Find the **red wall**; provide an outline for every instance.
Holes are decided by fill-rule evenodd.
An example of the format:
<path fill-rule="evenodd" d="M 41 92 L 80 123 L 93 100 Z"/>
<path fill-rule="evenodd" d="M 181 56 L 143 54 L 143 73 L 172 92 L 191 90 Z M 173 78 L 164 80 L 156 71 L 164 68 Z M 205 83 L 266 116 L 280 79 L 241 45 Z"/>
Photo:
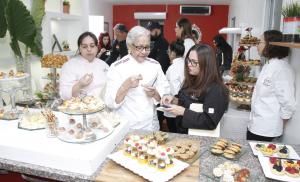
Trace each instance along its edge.
<path fill-rule="evenodd" d="M 200 29 L 202 33 L 202 42 L 212 45 L 212 39 L 218 32 L 218 30 L 224 27 L 227 27 L 228 23 L 228 17 L 229 5 L 211 5 L 211 16 L 185 15 L 180 15 L 180 5 L 113 5 L 113 25 L 118 23 L 122 23 L 126 25 L 128 29 L 132 28 L 133 26 L 137 25 L 138 21 L 134 19 L 134 12 L 167 12 L 167 18 L 164 23 L 165 23 L 164 30 L 164 34 L 166 38 L 169 42 L 175 40 L 176 38 L 174 29 L 176 24 L 177 20 L 183 17 L 188 18 L 191 22 L 196 24 Z"/>

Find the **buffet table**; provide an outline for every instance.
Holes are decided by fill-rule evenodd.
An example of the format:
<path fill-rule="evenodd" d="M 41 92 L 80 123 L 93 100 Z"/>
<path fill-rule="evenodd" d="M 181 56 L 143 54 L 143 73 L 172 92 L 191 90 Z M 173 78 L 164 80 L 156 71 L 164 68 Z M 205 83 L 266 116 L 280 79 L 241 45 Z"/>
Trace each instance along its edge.
<path fill-rule="evenodd" d="M 1 151 L 0 158 L 0 168 L 12 171 L 39 176 L 62 181 L 133 181 L 145 181 L 143 178 L 120 166 L 107 158 L 102 164 L 97 166 L 96 172 L 90 175 L 86 175 L 78 173 L 47 166 L 44 166 L 25 161 L 20 158 L 14 157 L 8 154 L 6 149 L 3 145 L 4 142 L 8 145 L 5 141 L 7 137 L 14 137 L 13 141 L 22 140 L 24 143 L 29 134 L 25 134 L 25 131 L 19 131 L 16 127 L 16 121 L 0 121 L 0 138 L 1 136 L 0 145 L 1 143 L 0 150 Z M 198 160 L 194 161 L 192 165 L 184 171 L 176 176 L 172 181 L 215 181 L 202 172 L 213 169 L 220 163 L 219 156 L 212 155 L 210 152 L 210 146 L 219 138 L 203 137 L 175 134 L 169 133 L 169 138 L 188 139 L 200 143 L 200 157 Z M 237 163 L 242 166 L 247 168 L 255 174 L 255 181 L 275 181 L 265 178 L 257 157 L 254 156 L 248 143 L 248 141 L 235 139 L 234 142 L 238 142 L 242 145 L 244 152 L 242 156 L 237 160 L 232 162 Z M 70 144 L 60 141 L 54 138 L 46 138 L 44 132 L 40 131 L 32 135 L 33 137 L 38 138 L 39 144 L 45 143 L 44 147 L 48 144 L 47 150 L 52 147 L 60 153 L 67 153 L 64 149 L 66 146 L 75 145 L 71 147 L 80 148 L 89 148 L 89 145 L 95 150 L 99 152 L 104 145 L 102 143 L 118 133 L 117 131 L 105 139 L 89 144 Z M 118 145 L 112 145 L 115 153 L 123 144 L 123 140 L 118 140 L 120 141 Z M 131 131 L 127 134 L 144 134 L 144 131 Z M 300 153 L 300 147 L 298 144 L 297 146 L 293 146 L 299 155 Z M 61 143 L 60 148 L 55 148 L 54 145 L 58 145 Z M 221 161 L 226 161 L 226 159 L 222 157 Z M 37 158 L 42 157 L 36 154 Z M 19 151 L 16 148 L 16 153 Z"/>

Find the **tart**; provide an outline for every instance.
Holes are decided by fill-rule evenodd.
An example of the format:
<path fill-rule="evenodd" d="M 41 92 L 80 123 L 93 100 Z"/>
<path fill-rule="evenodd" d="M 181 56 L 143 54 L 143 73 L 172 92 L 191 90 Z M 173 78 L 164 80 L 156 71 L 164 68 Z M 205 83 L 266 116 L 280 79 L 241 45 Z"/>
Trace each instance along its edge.
<path fill-rule="evenodd" d="M 281 161 L 282 160 L 277 160 L 275 164 L 272 166 L 272 170 L 271 170 L 273 174 L 279 175 L 283 175 L 284 173 L 283 167 Z"/>
<path fill-rule="evenodd" d="M 285 146 L 281 146 L 283 147 L 280 147 L 277 153 L 280 157 L 287 158 L 289 155 L 289 151 L 287 147 Z"/>
<path fill-rule="evenodd" d="M 285 174 L 291 177 L 292 177 L 296 178 L 300 176 L 299 171 L 300 170 L 294 167 L 286 167 L 285 170 Z"/>

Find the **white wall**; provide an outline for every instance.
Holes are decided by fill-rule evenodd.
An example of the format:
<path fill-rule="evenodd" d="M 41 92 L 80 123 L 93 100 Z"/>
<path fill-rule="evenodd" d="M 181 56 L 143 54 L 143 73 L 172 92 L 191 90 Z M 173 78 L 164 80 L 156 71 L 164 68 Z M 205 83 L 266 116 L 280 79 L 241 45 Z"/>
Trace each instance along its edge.
<path fill-rule="evenodd" d="M 283 141 L 284 143 L 293 144 L 300 144 L 300 139 L 299 135 L 300 127 L 300 59 L 299 61 L 300 53 L 300 49 L 292 49 L 292 53 L 290 57 L 291 64 L 295 71 L 296 75 L 296 100 L 297 102 L 296 111 L 294 115 L 290 121 L 288 122 L 284 132 Z"/>
<path fill-rule="evenodd" d="M 112 37 L 112 31 L 113 13 L 112 4 L 107 2 L 103 2 L 98 0 L 89 0 L 89 15 L 97 15 L 104 16 L 104 22 L 108 22 L 109 24 L 109 32 L 111 39 Z M 97 34 L 96 36 L 98 36 Z"/>
<path fill-rule="evenodd" d="M 232 0 L 232 1 L 229 7 L 229 17 L 228 22 L 230 22 L 232 17 L 236 17 L 236 27 L 240 27 L 243 31 L 241 36 L 243 37 L 246 32 L 243 30 L 248 27 L 252 27 L 253 28 L 252 33 L 253 36 L 255 36 L 259 37 L 263 32 L 264 18 L 263 19 L 264 15 L 265 0 Z M 256 47 L 252 47 L 250 51 L 251 51 L 251 56 L 249 56 L 253 59 L 259 58 L 258 53 L 257 55 Z M 234 48 L 233 46 L 233 51 L 236 52 L 238 47 L 238 42 L 236 42 Z"/>

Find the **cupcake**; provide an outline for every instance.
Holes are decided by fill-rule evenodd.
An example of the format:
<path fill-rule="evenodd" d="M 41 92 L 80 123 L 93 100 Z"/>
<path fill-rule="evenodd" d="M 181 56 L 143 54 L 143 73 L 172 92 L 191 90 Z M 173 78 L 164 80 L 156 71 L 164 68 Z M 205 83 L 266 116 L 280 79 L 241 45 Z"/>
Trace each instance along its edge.
<path fill-rule="evenodd" d="M 173 160 L 174 158 L 174 152 L 175 152 L 173 148 L 169 147 L 167 148 L 166 149 L 167 157 L 169 158 L 166 159 L 167 167 L 172 167 L 174 164 Z"/>
<path fill-rule="evenodd" d="M 146 164 L 148 160 L 147 147 L 146 145 L 140 145 L 138 148 L 138 162 L 142 164 Z"/>
<path fill-rule="evenodd" d="M 147 151 L 148 157 L 148 165 L 151 167 L 156 167 L 157 163 L 156 154 L 156 149 L 152 149 L 148 147 Z"/>
<path fill-rule="evenodd" d="M 157 167 L 158 171 L 165 171 L 167 167 L 166 161 L 167 157 L 167 154 L 164 152 L 160 152 L 162 153 L 158 153 L 156 154 L 157 162 Z"/>

